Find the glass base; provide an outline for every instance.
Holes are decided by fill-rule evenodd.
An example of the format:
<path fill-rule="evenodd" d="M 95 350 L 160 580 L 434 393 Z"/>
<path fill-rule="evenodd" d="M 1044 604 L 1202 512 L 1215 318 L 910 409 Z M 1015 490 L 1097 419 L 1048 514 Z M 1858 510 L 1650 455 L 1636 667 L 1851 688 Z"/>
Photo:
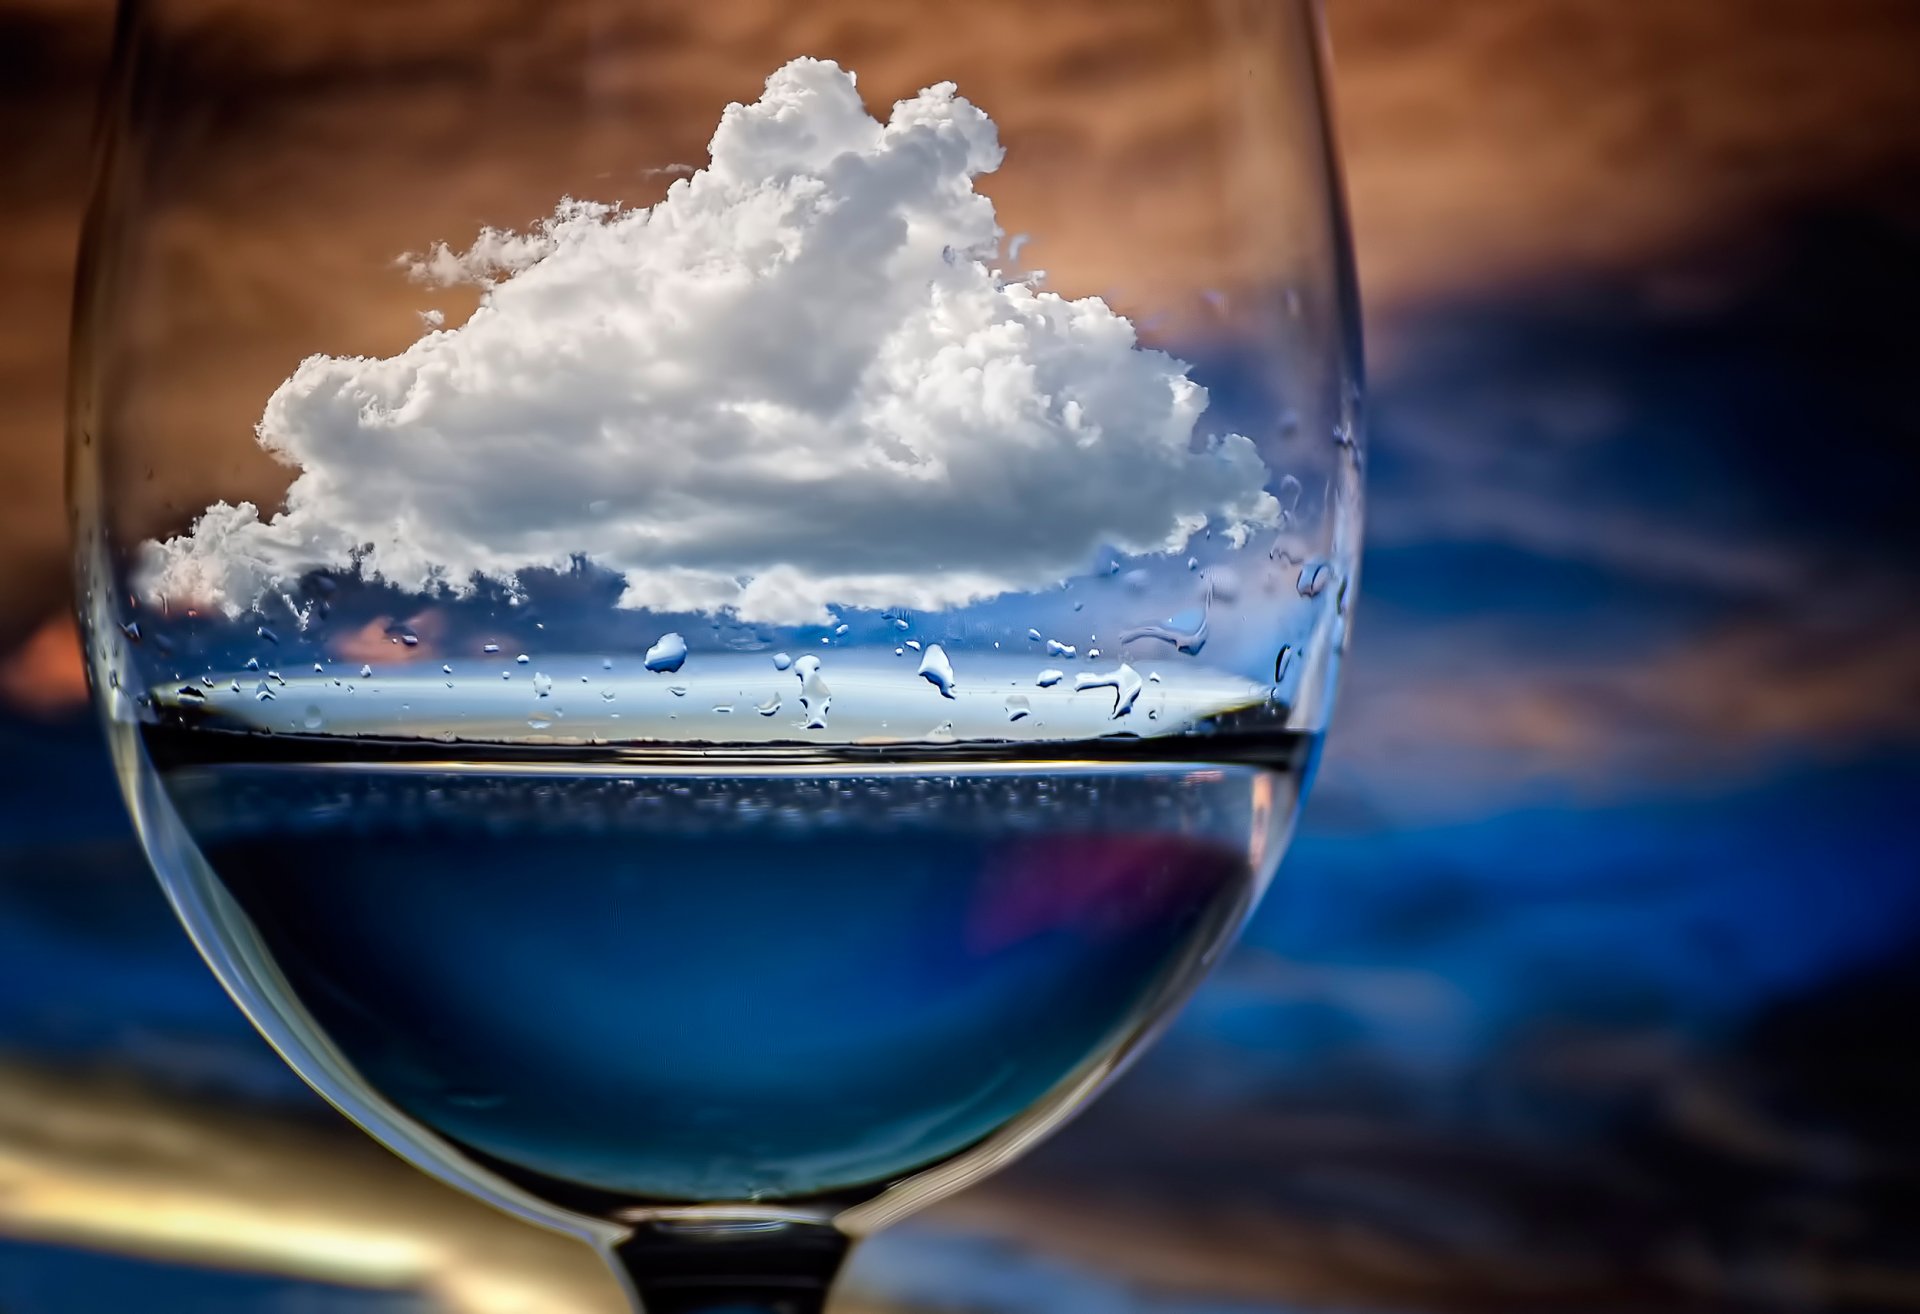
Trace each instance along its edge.
<path fill-rule="evenodd" d="M 641 1224 L 626 1240 L 613 1247 L 612 1260 L 628 1281 L 644 1314 L 820 1314 L 850 1245 L 850 1237 L 829 1225 L 800 1222 L 655 1222 Z"/>

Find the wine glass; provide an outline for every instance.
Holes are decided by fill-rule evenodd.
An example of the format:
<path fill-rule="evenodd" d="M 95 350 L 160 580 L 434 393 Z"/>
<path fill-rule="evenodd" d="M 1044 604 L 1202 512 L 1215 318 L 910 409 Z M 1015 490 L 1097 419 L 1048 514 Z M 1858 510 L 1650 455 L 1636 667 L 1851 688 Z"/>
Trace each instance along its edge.
<path fill-rule="evenodd" d="M 122 8 L 77 302 L 70 442 L 81 611 L 92 683 L 131 813 L 171 902 L 224 986 L 291 1066 L 350 1118 L 414 1164 L 490 1203 L 599 1246 L 649 1311 L 818 1310 L 849 1242 L 998 1168 L 1062 1123 L 1136 1052 L 1225 947 L 1275 870 L 1325 729 L 1356 576 L 1361 465 L 1357 323 L 1316 6 L 1291 0 L 1206 5 L 579 0 L 268 5 L 247 0 L 131 0 Z"/>

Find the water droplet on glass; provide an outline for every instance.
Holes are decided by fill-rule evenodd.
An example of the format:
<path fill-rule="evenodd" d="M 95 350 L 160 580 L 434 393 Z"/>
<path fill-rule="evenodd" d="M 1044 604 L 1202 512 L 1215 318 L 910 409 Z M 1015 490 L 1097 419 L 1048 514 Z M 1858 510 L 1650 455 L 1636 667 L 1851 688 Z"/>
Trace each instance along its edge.
<path fill-rule="evenodd" d="M 904 655 L 905 650 L 904 647 L 898 646 L 892 651 L 895 656 L 899 656 Z"/>
<path fill-rule="evenodd" d="M 409 632 L 400 636 L 400 641 L 404 646 L 411 647 L 417 646 L 419 641 L 417 635 Z"/>
<path fill-rule="evenodd" d="M 613 701 L 616 697 L 616 690 L 609 688 L 601 691 L 601 697 L 603 701 Z"/>
<path fill-rule="evenodd" d="M 359 671 L 359 677 L 365 679 L 373 677 L 373 670 L 369 664 L 363 664 Z"/>
<path fill-rule="evenodd" d="M 1291 645 L 1284 645 L 1277 651 L 1274 667 L 1273 681 L 1276 685 L 1282 682 L 1293 652 Z"/>
<path fill-rule="evenodd" d="M 611 671 L 613 668 L 613 662 L 610 656 L 602 659 L 601 665 L 603 670 Z"/>
<path fill-rule="evenodd" d="M 777 693 L 770 696 L 767 701 L 757 706 L 755 710 L 763 717 L 769 717 L 778 713 L 782 704 L 781 697 Z"/>
<path fill-rule="evenodd" d="M 845 623 L 841 623 L 835 627 L 833 633 L 837 636 L 845 635 L 849 630 L 849 625 Z"/>
<path fill-rule="evenodd" d="M 1276 487 L 1275 496 L 1283 511 L 1289 516 L 1296 510 L 1302 491 L 1301 481 L 1293 475 L 1289 474 L 1282 477 Z"/>
<path fill-rule="evenodd" d="M 268 670 L 267 676 L 285 688 L 287 682 L 283 676 L 276 670 Z"/>
<path fill-rule="evenodd" d="M 1187 567 L 1189 571 L 1197 571 L 1199 564 L 1197 558 L 1189 556 L 1187 563 Z"/>
<path fill-rule="evenodd" d="M 139 643 L 142 637 L 139 625 L 136 621 L 127 621 L 120 626 L 122 633 L 132 642 Z"/>
<path fill-rule="evenodd" d="M 256 631 L 257 637 L 269 643 L 278 644 L 278 634 L 271 628 L 265 625 L 260 625 Z"/>
<path fill-rule="evenodd" d="M 904 644 L 907 649 L 917 652 L 921 651 L 922 646 L 918 640 L 909 640 Z"/>
<path fill-rule="evenodd" d="M 552 718 L 542 713 L 535 713 L 528 718 L 527 723 L 530 728 L 537 730 L 546 730 L 552 726 Z"/>
<path fill-rule="evenodd" d="M 1029 715 L 1031 710 L 1030 701 L 1025 695 L 1015 694 L 1009 696 L 1005 702 L 1005 709 L 1009 722 L 1019 721 Z"/>
<path fill-rule="evenodd" d="M 831 702 L 831 691 L 823 678 L 821 659 L 811 654 L 805 654 L 794 663 L 793 670 L 800 679 L 800 701 L 809 714 L 806 729 L 825 729 L 827 712 Z"/>
<path fill-rule="evenodd" d="M 180 702 L 202 705 L 206 702 L 205 694 L 198 687 L 191 685 L 184 685 L 177 690 L 177 697 Z"/>
<path fill-rule="evenodd" d="M 530 660 L 529 654 L 521 653 L 516 656 L 515 660 L 516 664 L 528 664 Z"/>
<path fill-rule="evenodd" d="M 490 655 L 497 654 L 500 650 L 500 646 L 496 643 L 488 643 L 483 646 L 483 653 Z"/>
<path fill-rule="evenodd" d="M 672 696 L 679 697 L 684 697 L 688 692 L 688 686 L 682 685 L 669 686 L 669 692 Z"/>
<path fill-rule="evenodd" d="M 257 658 L 251 656 L 244 665 L 243 669 L 250 671 L 258 671 L 260 668 L 260 664 Z"/>
<path fill-rule="evenodd" d="M 1200 618 L 1190 630 L 1178 628 L 1172 625 L 1149 624 L 1130 628 L 1121 633 L 1122 644 L 1144 639 L 1150 639 L 1171 643 L 1178 652 L 1190 655 L 1198 654 L 1204 647 L 1209 636 L 1210 616 L 1210 593 L 1203 603 Z"/>
<path fill-rule="evenodd" d="M 276 696 L 264 680 L 256 686 L 255 693 L 256 701 L 267 701 L 274 700 Z"/>
<path fill-rule="evenodd" d="M 896 629 L 903 631 L 909 629 L 909 622 L 903 618 L 896 617 L 893 622 Z"/>
<path fill-rule="evenodd" d="M 320 662 L 315 662 L 313 668 L 313 669 L 316 674 L 323 674 L 323 668 Z"/>
<path fill-rule="evenodd" d="M 945 698 L 954 699 L 955 678 L 951 663 L 941 645 L 936 643 L 927 647 L 917 671 L 918 675 L 926 679 L 936 687 Z"/>
<path fill-rule="evenodd" d="M 443 674 L 452 675 L 453 671 L 450 664 L 443 664 L 442 668 Z"/>
<path fill-rule="evenodd" d="M 1078 652 L 1075 646 L 1051 639 L 1046 642 L 1046 651 L 1048 655 L 1071 658 Z"/>
<path fill-rule="evenodd" d="M 940 724 L 927 733 L 926 739 L 931 742 L 942 743 L 950 743 L 954 741 L 955 737 L 954 729 L 951 721 L 947 721 Z"/>
<path fill-rule="evenodd" d="M 1036 678 L 1035 683 L 1041 688 L 1051 687 L 1059 683 L 1064 677 L 1064 672 L 1056 668 L 1048 668 L 1041 671 Z"/>
<path fill-rule="evenodd" d="M 1329 562 L 1309 562 L 1301 568 L 1296 583 L 1296 589 L 1300 597 L 1311 598 L 1319 596 L 1332 581 L 1333 571 Z"/>
<path fill-rule="evenodd" d="M 1124 661 L 1116 671 L 1104 675 L 1084 672 L 1076 676 L 1075 692 L 1099 688 L 1113 688 L 1115 692 L 1115 703 L 1111 718 L 1118 719 L 1130 713 L 1144 684 L 1140 676 Z"/>
<path fill-rule="evenodd" d="M 685 662 L 688 652 L 687 644 L 680 634 L 671 632 L 664 635 L 648 649 L 645 655 L 645 666 L 648 671 L 665 673 L 678 671 Z"/>
<path fill-rule="evenodd" d="M 302 724 L 307 731 L 318 731 L 325 728 L 326 720 L 323 710 L 317 705 L 309 705 L 304 712 Z"/>
<path fill-rule="evenodd" d="M 1030 641 L 1039 642 L 1043 637 L 1040 631 L 1036 628 L 1030 628 L 1027 632 L 1027 636 Z"/>
<path fill-rule="evenodd" d="M 215 680 L 209 674 L 204 674 L 200 677 L 202 685 L 209 689 L 215 687 Z"/>
<path fill-rule="evenodd" d="M 543 673 L 535 672 L 532 678 L 532 686 L 537 696 L 543 698 L 550 695 L 553 683 L 551 677 Z"/>
<path fill-rule="evenodd" d="M 233 678 L 230 683 L 230 688 L 231 692 L 237 693 L 241 692 L 241 685 L 237 678 Z"/>
<path fill-rule="evenodd" d="M 774 654 L 771 661 L 777 670 L 784 671 L 789 669 L 793 663 L 791 656 L 783 651 Z"/>

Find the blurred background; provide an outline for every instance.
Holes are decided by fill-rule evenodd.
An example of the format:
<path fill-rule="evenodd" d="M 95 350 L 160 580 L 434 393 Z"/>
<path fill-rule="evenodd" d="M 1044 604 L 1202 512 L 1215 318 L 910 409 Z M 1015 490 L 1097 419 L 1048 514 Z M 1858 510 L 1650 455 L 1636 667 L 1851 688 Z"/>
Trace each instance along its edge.
<path fill-rule="evenodd" d="M 1920 389 L 1920 4 L 1904 1 L 1333 0 L 1329 7 L 1369 338 L 1372 502 L 1358 643 L 1323 775 L 1281 879 L 1243 944 L 1160 1047 L 1091 1112 L 1030 1161 L 871 1244 L 849 1275 L 847 1314 L 1279 1314 L 1283 1311 L 1875 1311 L 1920 1305 Z M 198 962 L 143 867 L 89 718 L 67 610 L 60 439 L 67 305 L 92 106 L 112 18 L 101 0 L 0 0 L 0 560 L 0 1215 L 0 1313 L 236 1311 L 528 1313 L 613 1310 L 614 1292 L 585 1252 L 499 1219 L 394 1161 L 322 1107 L 253 1036 Z"/>

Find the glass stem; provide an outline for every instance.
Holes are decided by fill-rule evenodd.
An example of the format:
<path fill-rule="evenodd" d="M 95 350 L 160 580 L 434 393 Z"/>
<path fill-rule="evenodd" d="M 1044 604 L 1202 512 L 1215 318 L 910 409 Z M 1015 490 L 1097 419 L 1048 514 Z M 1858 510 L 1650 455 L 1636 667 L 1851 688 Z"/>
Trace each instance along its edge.
<path fill-rule="evenodd" d="M 806 1223 L 707 1224 L 643 1223 L 612 1251 L 612 1260 L 628 1281 L 645 1314 L 821 1314 L 851 1240 L 829 1225 Z"/>

